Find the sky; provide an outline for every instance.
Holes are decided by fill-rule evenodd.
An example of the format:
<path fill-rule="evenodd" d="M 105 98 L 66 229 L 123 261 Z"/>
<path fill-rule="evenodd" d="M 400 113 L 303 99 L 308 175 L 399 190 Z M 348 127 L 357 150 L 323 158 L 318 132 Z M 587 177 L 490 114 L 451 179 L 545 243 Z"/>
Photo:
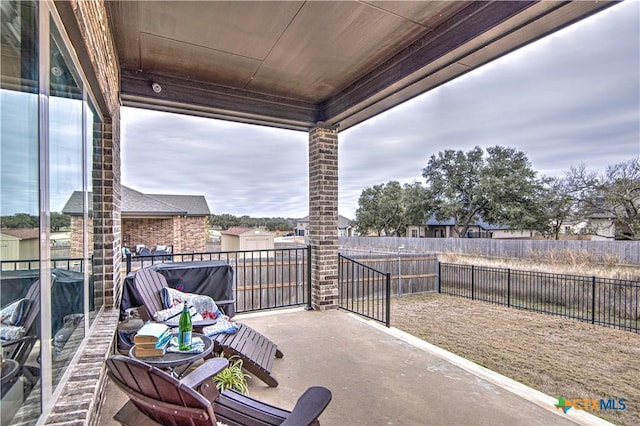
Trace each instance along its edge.
<path fill-rule="evenodd" d="M 406 183 L 423 180 L 421 175 L 431 156 L 448 149 L 468 151 L 475 146 L 510 146 L 524 152 L 539 175 L 562 176 L 572 166 L 584 165 L 590 171 L 602 171 L 607 166 L 640 156 L 640 0 L 627 0 L 578 23 L 507 55 L 438 88 L 404 103 L 365 122 L 339 133 L 339 214 L 354 220 L 359 197 L 364 189 L 393 180 Z M 213 214 L 231 214 L 236 216 L 300 218 L 308 214 L 308 133 L 123 107 L 122 112 L 122 184 L 144 193 L 204 195 Z"/>

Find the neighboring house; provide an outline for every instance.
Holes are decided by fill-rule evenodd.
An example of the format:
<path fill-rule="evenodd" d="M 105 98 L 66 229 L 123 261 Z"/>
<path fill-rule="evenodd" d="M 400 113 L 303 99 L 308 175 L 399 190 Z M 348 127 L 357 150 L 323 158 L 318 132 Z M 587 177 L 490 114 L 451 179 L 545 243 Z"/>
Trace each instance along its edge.
<path fill-rule="evenodd" d="M 0 230 L 0 259 L 7 260 L 30 259 L 39 259 L 39 228 L 4 228 Z"/>
<path fill-rule="evenodd" d="M 210 212 L 205 196 L 197 195 L 144 194 L 122 185 L 121 193 L 122 199 L 121 221 L 122 225 L 123 247 L 128 247 L 132 252 L 137 247 L 144 247 L 154 250 L 158 248 L 172 248 L 173 253 L 204 252 L 207 238 L 206 222 Z M 73 242 L 82 242 L 81 238 L 73 238 L 83 230 L 82 215 L 82 192 L 74 192 L 61 212 L 71 216 L 71 257 L 75 256 L 83 251 L 81 246 Z M 89 247 L 93 247 L 94 243 L 90 242 Z M 89 211 L 93 212 L 90 204 Z M 89 200 L 93 199 L 90 193 Z"/>
<path fill-rule="evenodd" d="M 624 233 L 624 228 L 616 222 L 615 218 L 612 214 L 603 212 L 601 213 L 597 213 L 590 215 L 587 219 L 588 223 L 587 227 L 588 231 L 591 235 L 591 240 L 595 241 L 612 240 L 616 239 L 619 233 Z"/>
<path fill-rule="evenodd" d="M 640 208 L 640 197 L 632 195 L 632 190 L 628 195 L 634 198 L 612 204 L 603 196 L 595 199 L 594 213 L 587 216 L 583 219 L 587 222 L 585 232 L 591 235 L 591 240 L 625 240 L 639 238 L 631 228 L 633 220 L 628 221 Z"/>
<path fill-rule="evenodd" d="M 208 232 L 209 242 L 212 242 L 219 243 L 221 239 L 221 229 L 210 229 Z"/>
<path fill-rule="evenodd" d="M 258 228 L 233 227 L 221 232 L 221 251 L 254 250 L 263 250 L 274 249 L 274 243 L 275 233 L 273 232 Z"/>
<path fill-rule="evenodd" d="M 355 236 L 353 228 L 351 224 L 351 220 L 343 216 L 339 215 L 338 218 L 338 237 L 346 237 Z M 297 220 L 296 226 L 294 229 L 294 236 L 307 236 L 308 232 L 309 222 L 309 216 L 305 216 L 305 217 Z"/>
<path fill-rule="evenodd" d="M 588 226 L 588 222 L 585 220 L 568 220 L 563 222 L 559 231 L 558 239 L 563 240 L 589 240 L 593 238 L 589 235 Z"/>
<path fill-rule="evenodd" d="M 537 236 L 537 232 L 526 230 L 511 230 L 506 226 L 496 225 L 490 224 L 481 220 L 472 221 L 467 231 L 466 238 L 483 238 L 506 239 L 531 238 Z M 458 236 L 455 230 L 455 223 L 454 219 L 450 219 L 441 221 L 432 217 L 424 225 L 420 226 L 412 225 L 407 227 L 406 236 L 410 238 L 454 238 Z"/>

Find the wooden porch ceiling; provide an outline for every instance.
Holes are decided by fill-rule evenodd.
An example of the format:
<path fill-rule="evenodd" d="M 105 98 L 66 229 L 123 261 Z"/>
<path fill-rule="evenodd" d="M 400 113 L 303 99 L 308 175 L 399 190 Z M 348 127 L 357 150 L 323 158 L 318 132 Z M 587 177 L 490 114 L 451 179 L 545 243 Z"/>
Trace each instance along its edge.
<path fill-rule="evenodd" d="M 607 1 L 489 1 L 485 2 L 457 1 L 241 1 L 186 2 L 182 1 L 107 1 L 107 6 L 121 69 L 121 98 L 124 105 L 260 124 L 296 130 L 308 130 L 320 122 L 343 130 L 455 78 L 517 48 L 614 4 Z M 152 83 L 159 83 L 160 92 L 152 90 Z"/>

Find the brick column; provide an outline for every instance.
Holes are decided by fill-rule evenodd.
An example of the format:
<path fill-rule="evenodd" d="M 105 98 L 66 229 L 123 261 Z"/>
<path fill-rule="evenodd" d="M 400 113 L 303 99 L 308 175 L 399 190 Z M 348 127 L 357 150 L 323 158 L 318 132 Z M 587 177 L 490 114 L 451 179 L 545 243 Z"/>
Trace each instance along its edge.
<path fill-rule="evenodd" d="M 309 131 L 309 241 L 311 248 L 311 303 L 313 308 L 319 310 L 336 309 L 338 305 L 338 159 L 338 129 L 330 129 L 319 126 Z"/>
<path fill-rule="evenodd" d="M 103 288 L 105 293 L 105 305 L 114 307 L 118 306 L 122 291 L 123 281 L 122 271 L 121 240 L 120 144 L 119 131 L 120 118 L 118 114 L 114 119 L 104 119 L 101 134 L 101 143 L 99 147 L 94 147 L 94 167 L 93 190 L 94 222 L 94 280 L 96 280 L 96 288 Z"/>

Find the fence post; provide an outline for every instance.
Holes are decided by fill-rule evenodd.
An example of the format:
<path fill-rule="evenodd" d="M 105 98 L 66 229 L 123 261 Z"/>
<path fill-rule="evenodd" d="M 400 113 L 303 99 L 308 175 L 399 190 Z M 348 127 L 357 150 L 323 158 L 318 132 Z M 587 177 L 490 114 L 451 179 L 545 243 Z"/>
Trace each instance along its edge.
<path fill-rule="evenodd" d="M 307 256 L 307 274 L 306 272 L 307 278 L 307 305 L 306 310 L 313 310 L 312 304 L 311 301 L 312 294 L 311 283 L 311 246 L 309 245 L 308 244 L 306 252 Z"/>
<path fill-rule="evenodd" d="M 357 297 L 357 290 L 356 275 L 355 262 L 351 261 L 350 263 L 351 267 L 351 283 L 350 281 L 351 287 L 351 309 L 354 309 L 354 304 L 356 303 L 355 301 Z"/>
<path fill-rule="evenodd" d="M 474 288 L 475 281 L 474 270 L 475 270 L 474 265 L 471 265 L 471 297 L 473 301 L 475 299 Z"/>
<path fill-rule="evenodd" d="M 511 282 L 510 278 L 511 274 L 510 273 L 510 269 L 507 269 L 507 306 L 510 307 L 510 287 Z"/>
<path fill-rule="evenodd" d="M 438 259 L 437 264 L 437 277 L 436 275 L 438 293 L 441 294 L 441 263 Z"/>
<path fill-rule="evenodd" d="M 131 271 L 132 267 L 132 257 L 131 253 L 127 253 L 126 256 L 126 272 L 128 275 Z"/>
<path fill-rule="evenodd" d="M 386 318 L 385 323 L 386 327 L 390 328 L 391 321 L 390 323 L 391 304 L 390 300 L 391 294 L 391 274 L 387 272 L 385 275 L 386 275 Z"/>
<path fill-rule="evenodd" d="M 398 253 L 398 297 L 401 297 L 403 293 L 402 292 L 402 279 L 401 264 L 401 260 L 400 253 Z"/>
<path fill-rule="evenodd" d="M 596 277 L 592 275 L 592 316 L 591 321 L 593 325 L 595 322 L 595 312 L 596 308 L 595 304 L 596 296 L 595 298 L 596 284 Z"/>

